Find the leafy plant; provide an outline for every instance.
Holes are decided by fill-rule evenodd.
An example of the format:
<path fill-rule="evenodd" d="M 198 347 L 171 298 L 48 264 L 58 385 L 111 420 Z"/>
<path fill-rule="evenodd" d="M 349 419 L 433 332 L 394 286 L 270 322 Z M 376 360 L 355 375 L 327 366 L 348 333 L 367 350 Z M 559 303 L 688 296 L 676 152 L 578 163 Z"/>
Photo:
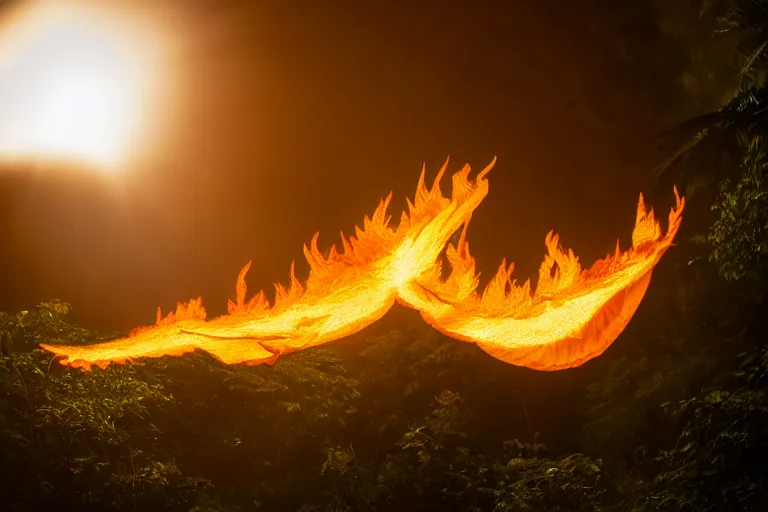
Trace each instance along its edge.
<path fill-rule="evenodd" d="M 719 196 L 712 208 L 719 216 L 710 229 L 708 238 L 712 246 L 711 260 L 725 279 L 737 280 L 749 275 L 752 280 L 762 280 L 768 259 L 768 162 L 764 152 L 758 143 L 753 143 L 745 159 L 741 176 L 738 182 L 733 186 L 729 179 L 722 182 Z"/>

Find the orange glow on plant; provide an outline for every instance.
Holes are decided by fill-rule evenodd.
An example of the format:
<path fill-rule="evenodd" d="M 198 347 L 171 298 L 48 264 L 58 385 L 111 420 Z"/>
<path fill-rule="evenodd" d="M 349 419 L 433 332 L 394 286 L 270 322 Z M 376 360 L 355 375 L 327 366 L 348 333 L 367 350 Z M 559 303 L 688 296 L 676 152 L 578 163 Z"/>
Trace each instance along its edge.
<path fill-rule="evenodd" d="M 622 332 L 643 298 L 652 270 L 670 245 L 680 225 L 684 202 L 676 193 L 677 205 L 670 214 L 669 232 L 663 236 L 652 211 L 647 212 L 641 195 L 633 237 L 633 247 L 595 263 L 591 268 L 583 271 L 574 253 L 559 248 L 558 237 L 550 233 L 545 241 L 549 252 L 541 266 L 538 287 L 532 294 L 528 282 L 518 287 L 510 278 L 512 267 L 503 264 L 482 295 L 475 292 L 478 282 L 465 234 L 472 214 L 489 192 L 486 175 L 495 164 L 495 160 L 472 180 L 468 165 L 452 176 L 452 194 L 444 197 L 439 185 L 448 163 L 441 169 L 432 186 L 425 185 L 423 170 L 414 197 L 396 228 L 390 227 L 387 211 L 391 196 L 382 200 L 372 216 L 349 238 L 342 236 L 340 249 L 334 245 L 326 255 L 317 248 L 318 234 L 304 252 L 311 269 L 306 285 L 295 277 L 292 264 L 288 287 L 276 283 L 276 299 L 271 305 L 262 291 L 248 299 L 245 277 L 252 263 L 242 269 L 236 283 L 236 301 L 229 301 L 228 314 L 207 322 L 200 298 L 178 306 L 176 312 L 163 317 L 159 309 L 155 326 L 135 329 L 128 338 L 89 346 L 40 346 L 61 357 L 60 364 L 86 368 L 146 357 L 175 356 L 200 349 L 229 364 L 272 363 L 281 355 L 330 342 L 358 332 L 383 316 L 398 301 L 419 310 L 430 325 L 456 339 L 476 343 L 491 355 L 509 363 L 547 371 L 577 366 L 602 353 Z M 464 226 L 458 246 L 448 245 L 447 254 L 453 272 L 442 280 L 439 258 L 449 239 Z"/>

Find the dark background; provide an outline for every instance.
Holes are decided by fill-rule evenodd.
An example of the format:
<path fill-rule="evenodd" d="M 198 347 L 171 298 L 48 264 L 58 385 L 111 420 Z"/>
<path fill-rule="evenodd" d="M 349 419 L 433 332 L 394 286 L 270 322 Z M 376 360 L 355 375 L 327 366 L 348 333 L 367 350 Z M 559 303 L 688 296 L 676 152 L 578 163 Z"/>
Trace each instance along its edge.
<path fill-rule="evenodd" d="M 533 277 L 544 253 L 543 236 L 554 227 L 587 265 L 614 249 L 617 236 L 625 247 L 629 244 L 638 192 L 649 193 L 663 218 L 673 202 L 672 190 L 653 191 L 652 168 L 663 159 L 654 136 L 676 122 L 720 105 L 734 85 L 718 79 L 732 62 L 732 47 L 711 37 L 712 29 L 689 0 L 486 1 L 414 2 L 254 2 L 220 1 L 171 2 L 178 44 L 166 62 L 177 83 L 152 117 L 164 128 L 156 149 L 121 176 L 5 164 L 0 175 L 0 310 L 15 311 L 56 297 L 73 304 L 77 321 L 93 329 L 122 329 L 153 322 L 155 308 L 202 295 L 211 316 L 223 313 L 240 267 L 253 258 L 249 281 L 254 290 L 286 279 L 292 258 L 303 276 L 307 274 L 300 247 L 319 229 L 323 248 L 337 241 L 340 228 L 348 235 L 390 190 L 394 191 L 393 218 L 398 219 L 406 195 L 412 196 L 423 161 L 432 176 L 449 154 L 453 171 L 468 162 L 477 170 L 498 155 L 488 198 L 475 214 L 470 234 L 480 270 L 488 278 L 503 257 L 516 261 L 518 278 Z"/>

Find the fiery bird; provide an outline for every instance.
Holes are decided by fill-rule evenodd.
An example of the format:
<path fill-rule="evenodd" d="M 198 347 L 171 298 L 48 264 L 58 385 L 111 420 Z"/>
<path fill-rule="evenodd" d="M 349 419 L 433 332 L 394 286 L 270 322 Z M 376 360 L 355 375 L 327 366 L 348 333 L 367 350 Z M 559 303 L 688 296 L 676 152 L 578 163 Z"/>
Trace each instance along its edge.
<path fill-rule="evenodd" d="M 317 248 L 318 235 L 303 249 L 311 270 L 305 286 L 295 277 L 292 264 L 288 287 L 276 283 L 276 297 L 271 305 L 262 291 L 248 299 L 245 277 L 252 263 L 245 264 L 236 281 L 236 301 L 229 301 L 228 314 L 208 321 L 200 298 L 178 304 L 176 312 L 163 317 L 158 308 L 156 325 L 134 329 L 127 338 L 89 346 L 40 346 L 61 357 L 60 364 L 87 369 L 147 357 L 176 356 L 199 349 L 229 364 L 271 364 L 281 355 L 322 344 L 356 333 L 381 318 L 397 301 L 420 311 L 427 323 L 453 338 L 476 343 L 491 355 L 509 363 L 544 370 L 557 370 L 579 365 L 601 354 L 625 328 L 647 289 L 652 270 L 670 245 L 679 227 L 685 201 L 677 195 L 677 207 L 670 212 L 668 232 L 663 237 L 658 223 L 640 197 L 632 248 L 596 262 L 589 270 L 583 270 L 573 252 L 560 249 L 558 237 L 550 232 L 546 239 L 548 254 L 542 264 L 537 289 L 532 294 L 529 281 L 519 287 L 511 278 L 513 266 L 502 265 L 481 296 L 476 293 L 478 281 L 465 233 L 472 214 L 488 193 L 487 174 L 495 164 L 495 159 L 472 180 L 469 165 L 452 175 L 452 195 L 444 197 L 439 185 L 449 162 L 442 167 L 432 185 L 427 187 L 423 169 L 414 195 L 395 230 L 390 225 L 387 210 L 392 194 L 382 200 L 372 216 L 349 239 L 342 234 L 340 250 L 334 244 L 326 256 Z M 453 271 L 442 280 L 439 258 L 447 244 L 446 256 Z M 461 236 L 455 245 L 448 242 L 461 228 Z"/>

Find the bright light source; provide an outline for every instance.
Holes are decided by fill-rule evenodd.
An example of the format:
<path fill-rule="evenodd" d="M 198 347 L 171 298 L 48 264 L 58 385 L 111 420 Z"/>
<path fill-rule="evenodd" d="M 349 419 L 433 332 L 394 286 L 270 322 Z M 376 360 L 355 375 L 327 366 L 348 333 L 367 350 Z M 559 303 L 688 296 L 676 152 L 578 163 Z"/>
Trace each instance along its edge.
<path fill-rule="evenodd" d="M 7 27 L 0 32 L 0 158 L 63 161 L 80 161 L 105 170 L 114 170 L 126 163 L 130 151 L 134 150 L 140 124 L 147 125 L 148 119 L 141 119 L 147 108 L 147 93 L 159 70 L 153 64 L 157 40 L 152 31 L 141 29 L 138 17 L 99 7 L 99 3 L 57 1 L 30 3 L 7 22 Z"/>

